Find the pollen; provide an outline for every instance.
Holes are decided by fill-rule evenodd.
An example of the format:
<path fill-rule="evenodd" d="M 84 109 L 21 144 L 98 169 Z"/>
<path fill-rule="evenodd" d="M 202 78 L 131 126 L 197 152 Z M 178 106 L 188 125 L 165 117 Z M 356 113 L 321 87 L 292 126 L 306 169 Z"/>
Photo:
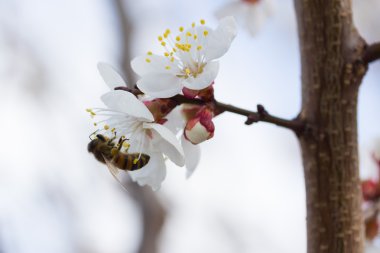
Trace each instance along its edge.
<path fill-rule="evenodd" d="M 149 58 L 147 58 L 144 60 L 148 63 L 152 62 L 151 61 Z"/>
<path fill-rule="evenodd" d="M 112 148 L 111 151 L 111 155 L 115 156 L 118 152 L 117 148 Z"/>
<path fill-rule="evenodd" d="M 201 19 L 200 21 L 201 25 L 205 25 L 205 23 L 206 23 L 204 19 Z"/>
<path fill-rule="evenodd" d="M 181 27 L 179 27 L 179 31 L 182 32 L 184 31 L 184 29 L 181 25 Z"/>
<path fill-rule="evenodd" d="M 137 164 L 137 163 L 139 160 L 139 158 L 135 158 L 133 161 L 133 164 Z"/>
<path fill-rule="evenodd" d="M 207 36 L 209 32 L 206 30 L 203 32 L 204 37 L 205 36 Z"/>
<path fill-rule="evenodd" d="M 107 130 L 110 128 L 109 125 L 104 125 L 104 129 Z"/>
<path fill-rule="evenodd" d="M 166 70 L 170 70 L 171 67 L 168 65 L 166 66 L 165 67 Z"/>
<path fill-rule="evenodd" d="M 153 52 L 149 51 L 148 50 L 147 55 L 152 55 L 152 53 Z"/>

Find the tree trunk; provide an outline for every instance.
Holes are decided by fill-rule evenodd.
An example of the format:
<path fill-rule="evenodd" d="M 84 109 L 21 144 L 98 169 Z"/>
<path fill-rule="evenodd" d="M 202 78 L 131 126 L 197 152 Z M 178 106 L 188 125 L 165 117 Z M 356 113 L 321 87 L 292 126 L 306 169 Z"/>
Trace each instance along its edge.
<path fill-rule="evenodd" d="M 299 116 L 308 126 L 308 130 L 299 135 L 302 150 L 306 189 L 307 203 L 307 221 L 308 253 L 363 253 L 364 247 L 363 219 L 361 209 L 361 195 L 358 162 L 357 123 L 357 105 L 358 89 L 367 67 L 362 62 L 365 43 L 358 34 L 352 23 L 351 0 L 295 0 L 300 44 L 302 67 L 302 110 Z"/>

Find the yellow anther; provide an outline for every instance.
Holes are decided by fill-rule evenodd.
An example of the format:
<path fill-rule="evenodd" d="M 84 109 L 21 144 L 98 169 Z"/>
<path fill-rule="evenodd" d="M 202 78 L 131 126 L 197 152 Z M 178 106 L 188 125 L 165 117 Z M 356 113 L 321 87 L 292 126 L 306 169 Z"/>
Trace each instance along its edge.
<path fill-rule="evenodd" d="M 167 35 L 169 34 L 165 33 L 163 34 L 164 38 L 167 38 L 169 36 Z"/>
<path fill-rule="evenodd" d="M 112 128 L 111 131 L 112 133 L 115 132 L 116 128 Z"/>
<path fill-rule="evenodd" d="M 182 32 L 184 31 L 184 29 L 181 25 L 181 27 L 179 27 L 179 31 Z"/>
<path fill-rule="evenodd" d="M 93 123 L 94 126 L 97 126 L 97 123 Z"/>
<path fill-rule="evenodd" d="M 166 29 L 165 33 L 169 35 L 171 33 L 170 29 Z"/>
<path fill-rule="evenodd" d="M 192 23 L 192 28 L 196 27 L 195 26 L 195 22 Z"/>
<path fill-rule="evenodd" d="M 166 46 L 166 42 L 162 41 L 161 44 L 162 46 Z"/>
<path fill-rule="evenodd" d="M 185 71 L 188 76 L 191 72 L 192 71 L 188 68 L 186 68 Z"/>
<path fill-rule="evenodd" d="M 166 52 L 163 54 L 167 57 L 170 55 L 168 54 L 170 53 Z"/>
<path fill-rule="evenodd" d="M 195 35 L 193 37 L 195 41 L 197 39 L 197 35 Z"/>
<path fill-rule="evenodd" d="M 197 49 L 198 51 L 202 49 L 202 46 L 198 45 L 200 46 L 197 46 Z"/>
<path fill-rule="evenodd" d="M 206 30 L 203 32 L 204 36 L 207 36 L 209 32 Z"/>
<path fill-rule="evenodd" d="M 165 67 L 166 70 L 170 70 L 171 67 L 168 65 L 166 66 Z"/>
<path fill-rule="evenodd" d="M 151 61 L 149 58 L 147 58 L 144 60 L 148 63 L 152 62 Z"/>
<path fill-rule="evenodd" d="M 107 130 L 109 129 L 109 126 L 108 125 L 104 125 L 104 129 Z"/>
<path fill-rule="evenodd" d="M 177 52 L 177 49 L 175 48 L 173 48 L 173 52 Z"/>
<path fill-rule="evenodd" d="M 124 149 L 125 148 L 129 148 L 130 146 L 130 144 L 129 143 L 124 141 L 123 144 Z"/>
<path fill-rule="evenodd" d="M 205 20 L 203 19 L 201 19 L 200 22 L 202 25 L 205 25 Z"/>
<path fill-rule="evenodd" d="M 170 56 L 173 56 L 174 53 L 172 52 L 171 51 Z"/>
<path fill-rule="evenodd" d="M 161 41 L 163 40 L 163 37 L 162 36 L 158 36 L 158 40 Z"/>
<path fill-rule="evenodd" d="M 149 51 L 148 50 L 147 55 L 152 55 L 152 53 L 153 52 Z"/>
<path fill-rule="evenodd" d="M 176 39 L 176 41 L 180 41 L 181 40 L 180 36 L 177 36 Z"/>
<path fill-rule="evenodd" d="M 137 163 L 139 160 L 139 158 L 135 158 L 133 161 L 133 164 L 137 164 Z"/>
<path fill-rule="evenodd" d="M 92 111 L 92 109 L 88 109 L 90 108 L 86 109 L 86 113 L 87 112 L 91 113 Z"/>
<path fill-rule="evenodd" d="M 186 35 L 187 36 L 191 37 L 193 35 L 189 32 L 187 32 Z"/>
<path fill-rule="evenodd" d="M 173 62 L 174 62 L 175 58 L 174 60 L 174 57 L 171 57 L 170 61 Z"/>

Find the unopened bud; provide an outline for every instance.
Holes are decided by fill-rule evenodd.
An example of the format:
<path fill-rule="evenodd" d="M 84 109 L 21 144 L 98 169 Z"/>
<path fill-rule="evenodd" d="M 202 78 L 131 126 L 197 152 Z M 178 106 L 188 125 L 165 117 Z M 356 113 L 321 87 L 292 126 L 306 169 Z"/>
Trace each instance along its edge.
<path fill-rule="evenodd" d="M 196 116 L 196 117 L 188 121 L 185 128 L 184 133 L 185 138 L 189 141 L 194 144 L 198 144 L 209 139 L 213 137 L 215 128 L 213 123 L 212 120 L 213 115 L 212 111 L 207 108 L 203 108 Z"/>

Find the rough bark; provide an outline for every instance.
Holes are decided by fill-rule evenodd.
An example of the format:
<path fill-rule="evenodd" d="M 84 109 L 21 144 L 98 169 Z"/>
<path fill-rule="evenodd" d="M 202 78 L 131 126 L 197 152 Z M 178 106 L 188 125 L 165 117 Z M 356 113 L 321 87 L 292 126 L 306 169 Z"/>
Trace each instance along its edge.
<path fill-rule="evenodd" d="M 309 126 L 307 131 L 299 135 L 302 150 L 307 200 L 307 221 L 308 253 L 326 252 L 331 253 L 363 253 L 364 247 L 363 219 L 361 209 L 361 195 L 358 164 L 357 122 L 357 105 L 358 89 L 366 69 L 365 65 L 362 60 L 365 43 L 358 34 L 352 23 L 351 0 L 295 0 L 301 53 L 302 71 L 302 110 L 298 118 L 304 121 Z"/>

